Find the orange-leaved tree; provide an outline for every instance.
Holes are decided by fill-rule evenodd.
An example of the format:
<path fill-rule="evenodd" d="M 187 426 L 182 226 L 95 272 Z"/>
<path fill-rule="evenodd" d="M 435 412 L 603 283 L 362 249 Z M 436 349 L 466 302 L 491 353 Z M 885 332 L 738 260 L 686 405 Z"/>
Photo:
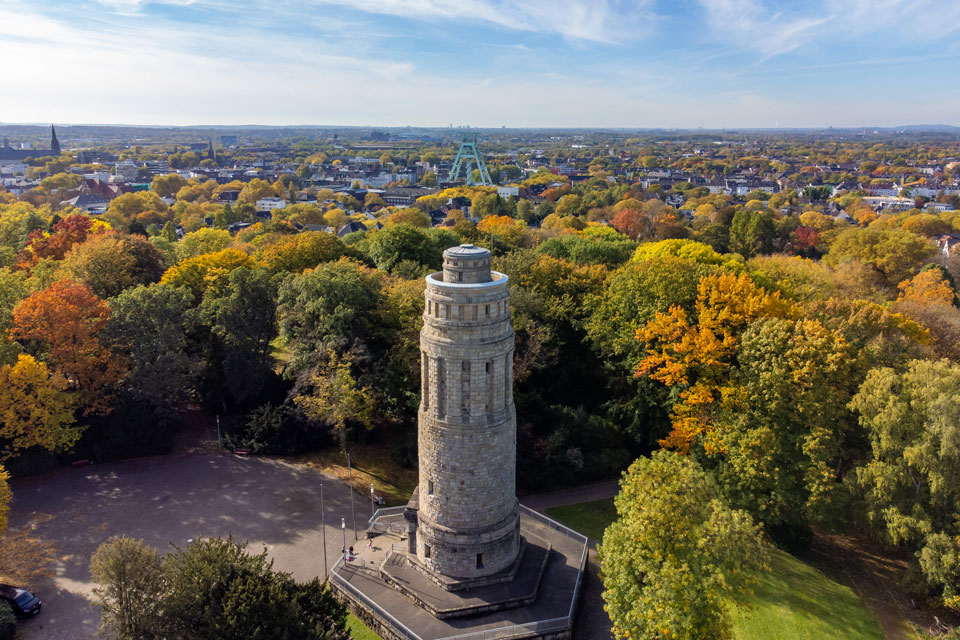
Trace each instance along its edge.
<path fill-rule="evenodd" d="M 923 304 L 940 303 L 938 304 L 953 305 L 955 298 L 954 290 L 939 268 L 924 269 L 916 275 L 898 284 L 900 292 L 898 301 L 908 301 Z"/>
<path fill-rule="evenodd" d="M 734 392 L 724 376 L 736 358 L 741 333 L 755 320 L 766 317 L 793 317 L 797 315 L 796 306 L 790 301 L 782 299 L 779 292 L 771 293 L 759 287 L 745 274 L 719 274 L 706 276 L 699 282 L 694 319 L 680 306 L 672 306 L 667 313 L 660 312 L 644 327 L 637 330 L 636 338 L 647 345 L 647 353 L 636 369 L 636 376 L 645 376 L 679 390 L 679 400 L 673 407 L 672 432 L 660 442 L 662 446 L 685 453 L 699 437 L 708 453 L 723 449 L 720 439 L 714 431 L 710 414 L 725 395 Z"/>
<path fill-rule="evenodd" d="M 70 388 L 78 392 L 83 415 L 102 415 L 109 413 L 113 388 L 124 374 L 125 365 L 100 343 L 99 335 L 109 321 L 110 311 L 106 303 L 94 294 L 87 285 L 67 280 L 60 280 L 22 300 L 14 309 L 10 336 L 21 343 L 29 353 L 46 362 L 67 381 Z"/>

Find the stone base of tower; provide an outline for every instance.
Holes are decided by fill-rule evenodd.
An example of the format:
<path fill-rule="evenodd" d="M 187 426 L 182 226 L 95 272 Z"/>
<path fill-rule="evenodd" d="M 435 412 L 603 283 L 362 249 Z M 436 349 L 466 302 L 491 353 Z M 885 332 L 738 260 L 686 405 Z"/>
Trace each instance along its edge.
<path fill-rule="evenodd" d="M 520 531 L 519 509 L 515 508 L 506 518 L 484 529 L 472 528 L 466 532 L 436 525 L 420 514 L 417 520 L 415 549 L 416 553 L 415 564 L 420 571 L 436 584 L 449 591 L 457 591 L 510 581 L 515 577 L 523 547 Z M 416 509 L 409 504 L 407 510 Z"/>
<path fill-rule="evenodd" d="M 531 539 L 528 544 L 525 539 L 521 554 L 512 565 L 497 574 L 460 583 L 456 591 L 465 593 L 466 597 L 451 597 L 448 585 L 439 582 L 437 574 L 425 569 L 415 555 L 394 551 L 381 563 L 380 572 L 383 579 L 415 604 L 440 619 L 473 617 L 479 614 L 526 606 L 535 602 L 543 574 L 550 556 L 551 546 L 549 542 L 538 539 Z"/>
<path fill-rule="evenodd" d="M 513 561 L 496 572 L 481 576 L 461 578 L 449 577 L 437 572 L 433 566 L 425 565 L 422 560 L 413 554 L 407 554 L 410 566 L 420 573 L 427 579 L 437 586 L 447 591 L 454 592 L 510 582 L 515 579 L 520 568 L 526 548 L 525 541 L 521 536 L 519 546 L 519 551 L 515 556 Z"/>
<path fill-rule="evenodd" d="M 403 509 L 382 510 L 372 522 L 369 545 L 360 545 L 360 554 L 349 562 L 339 562 L 331 572 L 330 581 L 337 595 L 353 612 L 386 640 L 445 640 L 480 631 L 500 639 L 540 638 L 546 640 L 564 640 L 571 637 L 585 575 L 587 556 L 587 538 L 538 513 L 520 506 L 520 528 L 523 552 L 512 579 L 498 583 L 451 591 L 438 584 L 416 565 L 416 555 L 410 552 Z"/>

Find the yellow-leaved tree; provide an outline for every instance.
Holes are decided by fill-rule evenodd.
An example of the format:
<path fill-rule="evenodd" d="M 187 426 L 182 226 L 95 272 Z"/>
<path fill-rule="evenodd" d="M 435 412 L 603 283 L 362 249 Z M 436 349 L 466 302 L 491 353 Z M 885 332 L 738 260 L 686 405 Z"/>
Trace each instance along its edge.
<path fill-rule="evenodd" d="M 9 476 L 2 465 L 0 465 L 0 534 L 7 528 L 7 515 L 9 508 L 9 504 L 12 498 L 12 494 L 10 490 L 8 482 Z"/>
<path fill-rule="evenodd" d="M 679 388 L 679 401 L 673 406 L 672 431 L 660 444 L 685 453 L 699 436 L 703 444 L 708 453 L 723 449 L 722 445 L 712 427 L 710 412 L 729 390 L 725 374 L 736 354 L 740 335 L 752 321 L 766 317 L 790 318 L 797 315 L 796 306 L 790 301 L 782 299 L 779 292 L 770 293 L 759 287 L 745 274 L 722 274 L 705 276 L 699 283 L 694 318 L 679 306 L 671 306 L 667 313 L 657 312 L 653 320 L 637 331 L 636 338 L 647 345 L 647 354 L 637 367 L 636 375 L 649 377 L 671 387 Z"/>
<path fill-rule="evenodd" d="M 45 364 L 26 354 L 20 354 L 15 364 L 0 367 L 0 437 L 5 442 L 0 452 L 0 460 L 8 459 L 19 451 L 36 445 L 53 452 L 66 450 L 78 440 L 82 430 L 74 425 L 74 411 L 77 405 L 76 394 L 66 391 L 67 383 L 63 377 L 51 373 Z"/>
<path fill-rule="evenodd" d="M 501 215 L 493 215 L 485 218 L 478 223 L 477 230 L 484 233 L 488 233 L 508 244 L 515 246 L 522 240 L 526 224 L 509 216 Z"/>
<path fill-rule="evenodd" d="M 230 272 L 239 267 L 246 267 L 251 268 L 255 266 L 255 262 L 249 255 L 237 249 L 225 249 L 212 253 L 208 253 L 190 258 L 167 270 L 161 279 L 161 284 L 168 284 L 172 286 L 183 286 L 188 288 L 198 300 L 202 298 L 205 292 L 210 289 L 217 291 L 224 289 L 227 285 Z"/>

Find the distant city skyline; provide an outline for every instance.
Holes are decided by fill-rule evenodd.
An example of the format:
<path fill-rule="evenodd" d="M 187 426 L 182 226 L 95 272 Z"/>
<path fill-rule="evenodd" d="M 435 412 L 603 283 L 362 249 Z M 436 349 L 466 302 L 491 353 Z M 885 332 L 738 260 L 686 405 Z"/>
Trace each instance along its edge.
<path fill-rule="evenodd" d="M 315 0 L 285 3 L 262 0 L 85 0 L 74 2 L 0 0 L 0 53 L 5 77 L 0 87 L 0 121 L 156 125 L 304 125 L 640 128 L 846 127 L 927 124 L 960 125 L 960 88 L 952 79 L 960 57 L 960 4 L 952 0 L 634 0 L 553 1 L 461 0 Z"/>

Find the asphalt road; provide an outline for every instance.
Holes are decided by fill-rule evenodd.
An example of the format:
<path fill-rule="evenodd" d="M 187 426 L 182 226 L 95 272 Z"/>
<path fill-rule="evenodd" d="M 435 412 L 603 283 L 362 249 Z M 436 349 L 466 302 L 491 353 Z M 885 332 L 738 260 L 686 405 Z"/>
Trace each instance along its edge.
<path fill-rule="evenodd" d="M 45 606 L 36 618 L 20 622 L 18 639 L 27 640 L 84 640 L 96 638 L 100 614 L 90 601 L 93 586 L 88 569 L 89 558 L 99 544 L 114 534 L 140 538 L 164 552 L 201 537 L 230 536 L 250 543 L 250 550 L 259 552 L 265 545 L 276 569 L 291 573 L 298 581 L 324 575 L 323 533 L 325 529 L 327 568 L 338 559 L 345 536 L 348 547 L 353 542 L 350 494 L 345 484 L 318 471 L 273 460 L 213 454 L 191 454 L 142 459 L 60 470 L 42 476 L 14 480 L 9 527 L 14 528 L 34 523 L 34 536 L 55 544 L 55 575 L 34 585 Z M 602 610 L 595 563 L 582 602 L 577 636 L 583 640 L 608 640 L 610 623 Z M 520 501 L 536 509 L 599 499 L 616 493 L 616 482 L 607 482 L 554 493 L 523 497 Z M 355 493 L 358 530 L 362 537 L 371 508 L 365 496 Z M 323 528 L 321 524 L 320 486 L 324 486 Z M 347 530 L 340 529 L 341 518 L 345 518 Z"/>
<path fill-rule="evenodd" d="M 61 470 L 53 474 L 13 481 L 14 498 L 8 526 L 16 528 L 36 521 L 35 537 L 52 541 L 56 548 L 55 576 L 34 585 L 45 605 L 39 616 L 19 624 L 21 639 L 78 640 L 97 637 L 99 611 L 88 601 L 92 588 L 88 567 L 89 558 L 99 544 L 114 534 L 139 538 L 163 551 L 170 551 L 172 545 L 184 546 L 196 538 L 233 535 L 236 540 L 249 541 L 251 550 L 260 551 L 265 545 L 276 569 L 291 573 L 299 581 L 324 574 L 320 497 L 320 484 L 324 485 L 324 512 L 328 568 L 338 559 L 344 536 L 339 523 L 345 517 L 347 545 L 352 544 L 350 499 L 347 487 L 334 478 L 313 470 L 261 458 L 240 458 L 229 455 L 185 455 L 122 462 Z M 357 525 L 362 535 L 369 513 L 369 502 L 356 493 Z"/>

